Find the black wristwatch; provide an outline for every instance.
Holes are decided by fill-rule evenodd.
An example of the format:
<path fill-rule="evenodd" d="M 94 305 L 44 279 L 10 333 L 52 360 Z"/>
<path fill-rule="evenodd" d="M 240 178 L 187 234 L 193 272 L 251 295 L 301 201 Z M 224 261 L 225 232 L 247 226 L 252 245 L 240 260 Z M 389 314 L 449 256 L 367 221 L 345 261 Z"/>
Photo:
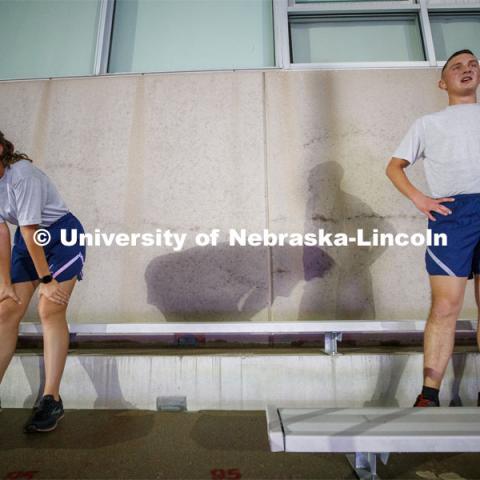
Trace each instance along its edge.
<path fill-rule="evenodd" d="M 44 276 L 40 278 L 39 279 L 40 283 L 44 283 L 45 284 L 50 283 L 53 279 L 53 278 L 51 274 L 49 274 Z"/>

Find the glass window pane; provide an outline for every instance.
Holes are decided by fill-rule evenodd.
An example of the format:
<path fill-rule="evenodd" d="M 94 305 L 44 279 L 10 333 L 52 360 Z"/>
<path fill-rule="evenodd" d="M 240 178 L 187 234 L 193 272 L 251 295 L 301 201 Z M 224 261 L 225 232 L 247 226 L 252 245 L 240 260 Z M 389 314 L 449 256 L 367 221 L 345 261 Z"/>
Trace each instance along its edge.
<path fill-rule="evenodd" d="M 388 16 L 382 15 L 343 15 L 315 17 L 294 17 L 290 19 L 293 63 L 354 62 L 383 61 L 423 61 L 425 58 L 421 34 L 417 15 L 393 14 Z"/>
<path fill-rule="evenodd" d="M 109 65 L 109 72 L 134 72 L 245 68 L 260 68 L 274 65 L 273 15 L 272 0 L 117 0 L 115 13 L 111 55 Z"/>
<path fill-rule="evenodd" d="M 100 0 L 0 0 L 0 79 L 10 79 L 84 75 L 92 74 L 94 64 Z"/>
<path fill-rule="evenodd" d="M 322 3 L 329 2 L 327 3 L 336 2 L 354 2 L 369 1 L 367 2 L 374 1 L 386 1 L 384 0 L 296 0 L 295 2 L 296 4 L 307 3 Z M 405 1 L 403 0 L 393 0 L 396 1 Z M 392 0 L 387 0 L 390 1 Z"/>
<path fill-rule="evenodd" d="M 475 53 L 479 51 L 478 45 L 480 44 L 480 14 L 432 14 L 431 12 L 430 16 L 432 33 L 436 54 L 438 60 L 446 60 L 450 55 L 456 51 L 468 48 Z"/>

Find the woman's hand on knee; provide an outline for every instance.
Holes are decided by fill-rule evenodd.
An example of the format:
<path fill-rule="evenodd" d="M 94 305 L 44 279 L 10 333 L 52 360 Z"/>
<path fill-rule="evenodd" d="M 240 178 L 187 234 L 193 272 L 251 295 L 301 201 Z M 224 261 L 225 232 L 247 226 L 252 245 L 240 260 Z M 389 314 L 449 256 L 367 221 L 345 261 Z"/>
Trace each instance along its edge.
<path fill-rule="evenodd" d="M 0 284 L 0 302 L 10 298 L 16 302 L 17 304 L 21 304 L 21 300 L 20 299 L 17 295 L 13 284 Z"/>
<path fill-rule="evenodd" d="M 53 302 L 62 305 L 68 304 L 69 298 L 69 293 L 65 292 L 59 283 L 54 279 L 52 281 L 46 284 L 42 282 L 39 287 L 39 298 L 43 295 L 48 299 Z"/>

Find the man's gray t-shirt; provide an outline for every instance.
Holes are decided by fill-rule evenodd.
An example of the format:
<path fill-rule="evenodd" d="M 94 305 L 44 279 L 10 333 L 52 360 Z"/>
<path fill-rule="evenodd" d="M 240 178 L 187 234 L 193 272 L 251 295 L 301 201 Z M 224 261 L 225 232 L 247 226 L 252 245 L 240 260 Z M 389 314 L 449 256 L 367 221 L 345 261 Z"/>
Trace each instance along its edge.
<path fill-rule="evenodd" d="M 480 104 L 460 104 L 447 107 L 443 110 L 418 118 L 411 127 L 392 156 L 410 161 L 410 166 L 420 159 L 424 159 L 424 168 L 427 181 L 432 197 L 437 198 L 467 193 L 480 193 Z"/>
<path fill-rule="evenodd" d="M 49 226 L 69 211 L 65 203 L 59 194 L 55 186 L 45 173 L 39 169 L 28 160 L 19 160 L 4 170 L 4 174 L 0 179 L 0 223 L 8 222 L 20 226 L 37 224 L 44 228 Z"/>

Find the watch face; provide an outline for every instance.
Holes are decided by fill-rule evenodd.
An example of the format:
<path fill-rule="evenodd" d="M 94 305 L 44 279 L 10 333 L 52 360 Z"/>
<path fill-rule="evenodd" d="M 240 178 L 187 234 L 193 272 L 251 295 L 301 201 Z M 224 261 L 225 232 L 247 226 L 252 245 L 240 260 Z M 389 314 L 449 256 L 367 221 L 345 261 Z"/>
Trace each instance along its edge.
<path fill-rule="evenodd" d="M 47 275 L 43 277 L 40 280 L 41 283 L 49 283 L 51 282 L 53 278 L 52 275 Z"/>

